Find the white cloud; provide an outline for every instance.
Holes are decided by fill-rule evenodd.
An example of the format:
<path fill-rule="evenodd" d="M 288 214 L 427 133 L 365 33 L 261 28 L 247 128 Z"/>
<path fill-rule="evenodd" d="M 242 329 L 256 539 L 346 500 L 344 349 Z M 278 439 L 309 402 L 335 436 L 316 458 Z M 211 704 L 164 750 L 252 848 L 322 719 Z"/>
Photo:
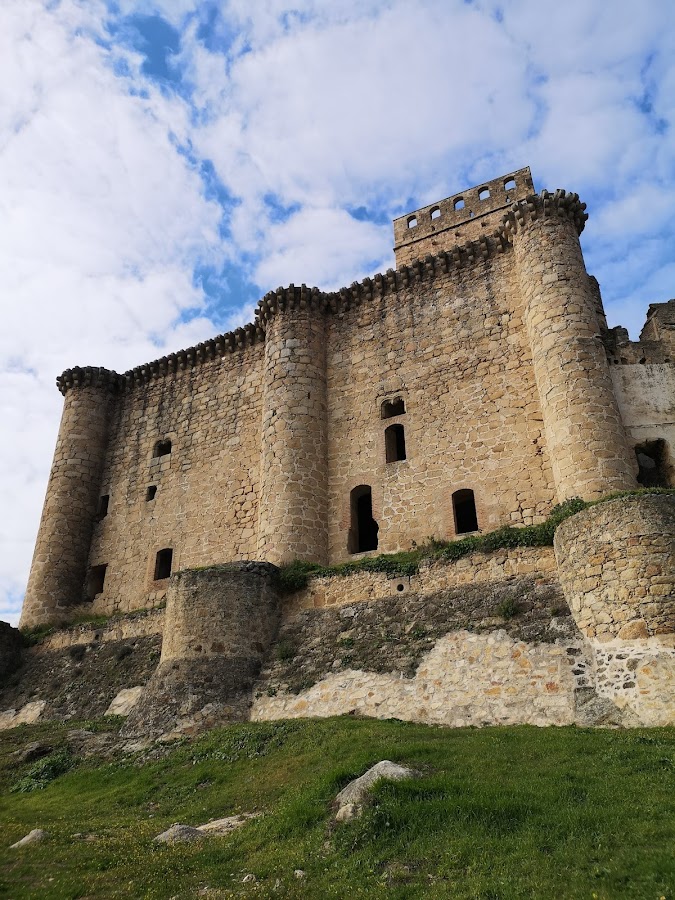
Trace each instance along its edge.
<path fill-rule="evenodd" d="M 4 176 L 0 199 L 0 294 L 3 306 L 3 328 L 0 332 L 0 404 L 8 438 L 0 444 L 0 508 L 14 512 L 4 516 L 0 570 L 0 595 L 16 597 L 25 582 L 61 406 L 53 379 L 64 367 L 77 364 L 106 365 L 122 369 L 159 355 L 183 337 L 188 343 L 215 331 L 213 324 L 202 319 L 182 326 L 179 317 L 203 304 L 203 293 L 192 284 L 195 261 L 218 259 L 218 229 L 221 209 L 204 198 L 202 181 L 177 146 L 185 138 L 188 118 L 183 102 L 163 96 L 139 76 L 140 59 L 123 50 L 108 51 L 102 46 L 104 6 L 65 1 L 56 6 L 39 0 L 6 0 L 0 13 L 2 76 L 0 83 L 0 168 Z M 122 79 L 113 72 L 113 63 L 124 63 L 131 76 Z M 16 602 L 0 613 L 16 618 Z M 130 81 L 136 86 L 136 96 L 129 93 Z"/>

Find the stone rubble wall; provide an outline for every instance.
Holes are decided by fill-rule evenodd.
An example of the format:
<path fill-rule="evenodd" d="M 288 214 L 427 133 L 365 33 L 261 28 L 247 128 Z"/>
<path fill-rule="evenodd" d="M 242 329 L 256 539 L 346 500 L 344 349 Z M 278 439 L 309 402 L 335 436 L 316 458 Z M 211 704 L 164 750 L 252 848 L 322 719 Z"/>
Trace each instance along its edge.
<path fill-rule="evenodd" d="M 460 630 L 439 639 L 410 679 L 398 673 L 383 674 L 351 669 L 327 674 L 320 682 L 298 695 L 283 693 L 272 696 L 261 694 L 254 703 L 251 713 L 252 720 L 356 714 L 381 718 L 392 718 L 450 726 L 531 724 L 536 725 L 565 725 L 575 722 L 574 705 L 575 679 L 566 647 L 553 644 L 534 645 L 515 640 L 503 633 L 480 635 Z"/>
<path fill-rule="evenodd" d="M 555 533 L 555 547 L 559 576 L 566 598 L 582 632 L 592 638 L 638 638 L 675 633 L 675 495 L 648 494 L 620 498 L 590 507 L 562 523 Z"/>

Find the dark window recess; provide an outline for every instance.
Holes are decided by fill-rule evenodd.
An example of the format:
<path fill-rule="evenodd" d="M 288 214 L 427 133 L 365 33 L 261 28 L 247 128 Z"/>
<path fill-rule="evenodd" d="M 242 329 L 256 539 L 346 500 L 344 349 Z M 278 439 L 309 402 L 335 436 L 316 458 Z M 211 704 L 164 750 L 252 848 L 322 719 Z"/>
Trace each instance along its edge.
<path fill-rule="evenodd" d="M 637 479 L 642 486 L 647 488 L 658 487 L 670 487 L 675 479 L 675 472 L 673 466 L 669 464 L 669 456 L 667 442 L 661 438 L 653 441 L 648 441 L 635 447 L 635 451 L 639 468 Z"/>
<path fill-rule="evenodd" d="M 154 500 L 157 492 L 157 486 L 153 485 L 147 487 L 146 494 L 146 502 Z"/>
<path fill-rule="evenodd" d="M 91 567 L 85 581 L 85 599 L 90 602 L 94 600 L 97 595 L 103 592 L 107 564 Z"/>
<path fill-rule="evenodd" d="M 154 578 L 156 580 L 161 580 L 170 577 L 171 573 L 173 552 L 171 548 L 166 548 L 157 552 L 155 565 Z"/>
<path fill-rule="evenodd" d="M 405 460 L 406 456 L 404 426 L 400 424 L 395 424 L 386 428 L 385 433 L 385 444 L 386 462 L 389 463 Z"/>
<path fill-rule="evenodd" d="M 109 502 L 110 496 L 108 494 L 100 496 L 98 504 L 97 514 L 97 518 L 100 520 L 104 518 L 108 514 Z"/>
<path fill-rule="evenodd" d="M 158 458 L 170 454 L 172 447 L 170 439 L 165 439 L 157 442 L 155 445 L 153 453 L 153 458 Z"/>
<path fill-rule="evenodd" d="M 378 535 L 379 527 L 372 514 L 372 492 L 370 486 L 360 485 L 352 490 L 350 496 L 351 524 L 348 541 L 348 549 L 350 553 L 364 552 L 378 549 Z"/>
<path fill-rule="evenodd" d="M 474 532 L 478 530 L 477 516 L 474 495 L 473 491 L 469 489 L 463 489 L 455 492 L 452 496 L 453 509 L 456 533 L 459 534 Z"/>
<path fill-rule="evenodd" d="M 392 400 L 386 400 L 382 403 L 381 410 L 381 418 L 385 419 L 398 416 L 405 414 L 405 404 L 403 398 L 396 398 Z"/>

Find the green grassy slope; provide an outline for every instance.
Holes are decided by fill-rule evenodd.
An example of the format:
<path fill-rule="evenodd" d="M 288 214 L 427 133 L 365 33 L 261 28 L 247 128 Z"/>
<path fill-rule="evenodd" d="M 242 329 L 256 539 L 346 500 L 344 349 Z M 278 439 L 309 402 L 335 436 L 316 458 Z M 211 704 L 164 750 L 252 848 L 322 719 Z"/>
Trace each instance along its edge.
<path fill-rule="evenodd" d="M 18 766 L 12 752 L 32 740 L 47 740 L 57 749 L 67 738 L 64 726 L 26 726 L 0 735 L 0 897 L 105 898 L 280 897 L 495 898 L 629 898 L 675 898 L 675 728 L 620 731 L 530 727 L 450 730 L 404 723 L 344 718 L 232 726 L 176 747 L 161 759 L 81 760 L 37 791 L 11 792 L 12 786 L 31 787 L 40 771 L 35 763 Z M 423 770 L 420 780 L 380 784 L 363 819 L 336 827 L 331 824 L 330 804 L 340 787 L 384 757 Z M 158 847 L 151 838 L 175 821 L 194 825 L 237 812 L 258 810 L 265 813 L 228 838 L 207 838 L 197 844 Z M 7 846 L 37 826 L 52 834 L 45 843 L 13 851 Z M 59 767 L 41 764 L 46 781 Z M 91 841 L 71 837 L 75 832 L 96 835 Z M 242 884 L 245 874 L 254 873 L 256 882 Z M 304 879 L 294 878 L 295 868 L 305 871 Z M 56 758 L 67 766 L 67 752 Z"/>

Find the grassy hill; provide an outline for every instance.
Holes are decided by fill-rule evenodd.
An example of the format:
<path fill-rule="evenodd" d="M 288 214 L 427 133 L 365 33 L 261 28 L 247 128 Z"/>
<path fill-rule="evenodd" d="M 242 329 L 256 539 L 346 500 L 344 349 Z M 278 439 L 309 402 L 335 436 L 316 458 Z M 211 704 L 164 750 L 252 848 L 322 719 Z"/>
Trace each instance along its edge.
<path fill-rule="evenodd" d="M 69 731 L 76 727 L 116 732 L 116 722 L 22 727 L 0 734 L 0 897 L 21 898 L 365 897 L 410 898 L 573 898 L 674 900 L 675 890 L 675 728 L 622 731 L 527 727 L 448 730 L 408 723 L 341 718 L 232 726 L 158 752 L 83 759 L 69 751 Z M 331 801 L 349 780 L 384 758 L 411 765 L 425 773 L 419 780 L 380 784 L 363 818 L 337 827 L 331 820 Z M 229 837 L 171 846 L 153 845 L 151 838 L 175 822 L 197 825 L 234 812 L 263 813 Z M 40 761 L 18 765 L 15 752 L 31 741 L 47 742 L 54 750 Z M 16 851 L 7 847 L 37 826 L 51 833 L 45 842 Z"/>

